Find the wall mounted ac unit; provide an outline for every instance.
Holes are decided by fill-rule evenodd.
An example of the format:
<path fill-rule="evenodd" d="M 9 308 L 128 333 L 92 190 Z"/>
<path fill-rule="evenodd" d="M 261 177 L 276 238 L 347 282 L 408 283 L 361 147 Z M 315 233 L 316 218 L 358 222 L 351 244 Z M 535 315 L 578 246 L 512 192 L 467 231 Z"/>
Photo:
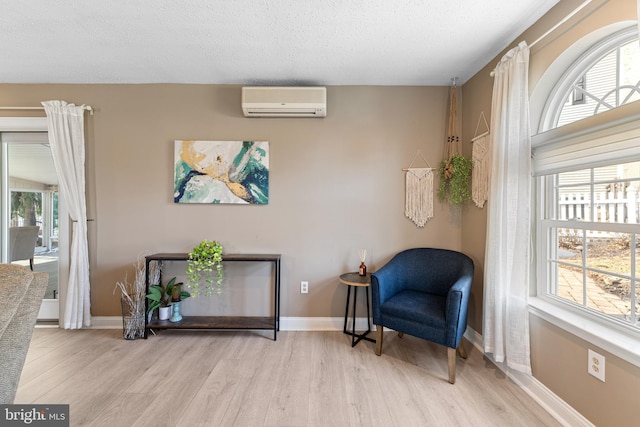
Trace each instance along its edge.
<path fill-rule="evenodd" d="M 327 108 L 326 105 L 326 87 L 242 87 L 242 105 L 243 113 L 247 117 L 325 117 Z"/>

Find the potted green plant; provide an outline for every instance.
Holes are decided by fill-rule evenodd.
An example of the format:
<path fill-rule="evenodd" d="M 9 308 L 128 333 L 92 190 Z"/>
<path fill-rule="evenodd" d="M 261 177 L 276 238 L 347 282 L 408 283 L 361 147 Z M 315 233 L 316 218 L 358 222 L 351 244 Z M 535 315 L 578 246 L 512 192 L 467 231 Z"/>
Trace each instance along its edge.
<path fill-rule="evenodd" d="M 222 245 L 216 241 L 204 240 L 199 244 L 189 253 L 187 261 L 187 285 L 194 297 L 199 296 L 201 291 L 200 286 L 201 282 L 205 282 L 205 296 L 210 296 L 219 291 L 223 279 L 222 268 Z M 213 287 L 215 282 L 217 289 Z"/>
<path fill-rule="evenodd" d="M 472 160 L 459 154 L 455 154 L 448 159 L 442 162 L 440 169 L 440 182 L 438 192 L 438 198 L 441 202 L 447 200 L 454 205 L 461 205 L 471 200 L 471 193 L 470 186 L 472 167 Z"/>
<path fill-rule="evenodd" d="M 148 309 L 148 313 L 153 312 L 157 307 L 159 310 L 159 320 L 167 320 L 170 316 L 170 306 L 172 301 L 176 302 L 187 298 L 191 295 L 186 291 L 182 291 L 182 282 L 176 283 L 176 277 L 173 277 L 167 284 L 165 287 L 158 285 L 153 285 L 149 287 L 149 293 L 145 296 L 149 300 Z"/>
<path fill-rule="evenodd" d="M 169 320 L 172 322 L 178 322 L 182 320 L 182 316 L 180 312 L 181 301 L 191 296 L 190 295 L 189 292 L 181 290 L 183 283 L 181 282 L 179 283 L 175 283 L 167 293 L 171 295 L 172 308 L 172 312 L 171 316 Z"/>

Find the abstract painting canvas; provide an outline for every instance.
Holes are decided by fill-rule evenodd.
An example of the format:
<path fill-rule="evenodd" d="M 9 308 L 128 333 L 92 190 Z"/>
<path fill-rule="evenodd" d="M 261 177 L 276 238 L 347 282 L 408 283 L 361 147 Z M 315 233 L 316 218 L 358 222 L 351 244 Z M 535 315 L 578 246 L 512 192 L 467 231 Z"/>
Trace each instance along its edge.
<path fill-rule="evenodd" d="M 174 203 L 237 204 L 268 204 L 269 196 L 269 141 L 198 141 L 176 140 L 175 144 L 174 185 Z"/>

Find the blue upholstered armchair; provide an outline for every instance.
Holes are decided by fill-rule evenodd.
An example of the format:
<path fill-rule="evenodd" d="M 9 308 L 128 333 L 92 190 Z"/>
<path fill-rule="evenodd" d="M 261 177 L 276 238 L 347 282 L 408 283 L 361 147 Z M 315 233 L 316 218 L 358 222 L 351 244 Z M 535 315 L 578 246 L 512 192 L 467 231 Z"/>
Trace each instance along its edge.
<path fill-rule="evenodd" d="M 381 355 L 383 340 L 383 328 L 386 327 L 399 332 L 401 337 L 404 333 L 443 345 L 448 347 L 449 381 L 452 385 L 455 381 L 456 348 L 461 357 L 467 358 L 461 340 L 467 324 L 467 309 L 474 269 L 473 261 L 467 256 L 455 251 L 432 248 L 416 248 L 403 251 L 394 256 L 390 261 L 371 276 L 373 316 L 373 321 L 377 329 L 376 354 Z"/>

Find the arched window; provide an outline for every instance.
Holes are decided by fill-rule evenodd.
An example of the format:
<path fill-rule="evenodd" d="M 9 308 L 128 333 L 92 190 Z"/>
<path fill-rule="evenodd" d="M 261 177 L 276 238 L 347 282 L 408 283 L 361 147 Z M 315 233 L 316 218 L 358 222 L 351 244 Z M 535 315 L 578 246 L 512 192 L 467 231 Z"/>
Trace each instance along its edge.
<path fill-rule="evenodd" d="M 624 335 L 613 347 L 604 347 L 640 367 L 640 356 L 628 351 L 624 343 L 636 343 L 640 325 L 640 103 L 634 101 L 640 100 L 640 45 L 638 39 L 638 25 L 608 35 L 577 55 L 574 48 L 588 44 L 583 40 L 565 53 L 575 59 L 563 72 L 558 70 L 566 63 L 562 54 L 550 67 L 555 75 L 561 76 L 551 91 L 541 115 L 538 134 L 532 137 L 533 170 L 536 177 L 536 265 L 537 301 L 543 301 L 554 322 L 573 316 L 568 329 L 586 339 L 593 339 L 593 335 L 611 336 L 618 332 Z"/>
<path fill-rule="evenodd" d="M 638 27 L 634 25 L 611 35 L 590 48 L 570 66 L 559 80 L 547 102 L 542 127 L 543 131 L 556 128 L 618 107 L 640 99 L 640 45 L 638 41 Z"/>

